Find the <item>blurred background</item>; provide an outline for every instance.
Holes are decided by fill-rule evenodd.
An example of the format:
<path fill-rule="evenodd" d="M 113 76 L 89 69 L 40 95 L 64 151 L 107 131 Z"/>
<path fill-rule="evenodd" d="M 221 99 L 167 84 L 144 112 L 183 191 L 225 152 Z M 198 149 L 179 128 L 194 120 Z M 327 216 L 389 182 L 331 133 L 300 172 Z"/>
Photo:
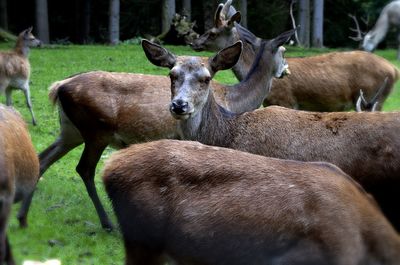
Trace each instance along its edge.
<path fill-rule="evenodd" d="M 0 27 L 14 34 L 18 33 L 29 26 L 34 26 L 34 32 L 43 42 L 58 44 L 67 44 L 116 43 L 122 41 L 127 41 L 150 35 L 157 36 L 169 28 L 173 14 L 178 13 L 187 16 L 188 20 L 196 22 L 195 31 L 200 34 L 213 25 L 214 13 L 218 4 L 221 0 L 206 0 L 200 1 L 180 0 L 28 0 L 0 0 Z M 348 37 L 353 34 L 348 28 L 355 27 L 353 20 L 347 14 L 356 15 L 360 22 L 360 28 L 365 32 L 373 26 L 383 6 L 391 1 L 379 0 L 297 0 L 293 6 L 293 13 L 297 24 L 302 21 L 302 41 L 305 47 L 312 46 L 341 47 L 355 47 L 359 45 Z M 234 0 L 233 5 L 242 12 L 242 23 L 258 36 L 265 38 L 270 38 L 292 27 L 290 16 L 290 8 L 291 0 Z M 318 45 L 313 45 L 313 16 L 316 5 L 322 5 L 323 11 L 323 42 Z M 389 32 L 387 38 L 381 43 L 380 47 L 394 47 L 396 39 L 394 32 Z M 110 38 L 111 17 L 118 22 L 117 34 Z M 361 22 L 359 18 L 368 18 L 368 24 Z"/>

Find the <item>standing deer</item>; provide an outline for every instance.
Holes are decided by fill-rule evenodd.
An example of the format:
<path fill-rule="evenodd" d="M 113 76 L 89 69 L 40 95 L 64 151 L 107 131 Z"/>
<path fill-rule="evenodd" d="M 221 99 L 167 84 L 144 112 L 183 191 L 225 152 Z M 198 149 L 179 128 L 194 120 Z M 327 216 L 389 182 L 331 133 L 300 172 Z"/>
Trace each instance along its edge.
<path fill-rule="evenodd" d="M 84 143 L 85 147 L 76 169 L 84 182 L 88 193 L 96 209 L 102 225 L 106 229 L 111 229 L 112 225 L 98 197 L 94 183 L 95 169 L 103 151 L 109 145 L 117 149 L 125 147 L 129 144 L 164 138 L 178 138 L 176 121 L 169 115 L 168 108 L 170 97 L 170 91 L 169 78 L 162 76 L 95 71 L 76 75 L 53 84 L 50 90 L 50 97 L 53 103 L 57 103 L 59 108 L 61 132 L 57 140 L 40 154 L 40 176 L 44 173 L 51 165 L 71 150 Z M 231 86 L 226 86 L 216 83 L 212 84 L 219 103 L 230 111 L 240 113 L 258 108 L 269 89 L 269 81 L 264 78 L 258 80 L 254 79 Z M 287 71 L 287 65 L 283 56 L 284 48 L 279 48 L 273 60 L 268 62 L 276 70 L 275 74 L 278 78 Z M 222 69 L 212 69 L 217 71 Z"/>
<path fill-rule="evenodd" d="M 400 184 L 400 139 L 398 133 L 400 129 L 400 113 L 360 112 L 317 113 L 293 110 L 275 106 L 237 115 L 229 113 L 217 104 L 209 85 L 212 69 L 228 69 L 236 63 L 231 58 L 237 58 L 240 53 L 239 47 L 235 44 L 218 52 L 208 64 L 202 64 L 198 57 L 181 58 L 177 57 L 162 47 L 143 41 L 142 45 L 149 59 L 153 64 L 170 68 L 171 92 L 170 112 L 178 121 L 179 131 L 182 139 L 199 141 L 205 144 L 231 148 L 271 157 L 304 161 L 325 161 L 335 164 L 363 185 L 366 190 L 373 194 L 391 222 L 400 230 L 400 214 L 398 207 Z M 280 37 L 271 41 L 262 41 L 258 55 L 262 54 L 260 62 L 272 60 Z M 250 72 L 248 79 L 273 78 L 273 67 L 256 66 Z"/>
<path fill-rule="evenodd" d="M 279 264 L 301 265 L 308 264 L 352 265 L 371 264 L 399 265 L 400 260 L 400 237 L 380 211 L 376 204 L 356 182 L 334 165 L 321 162 L 302 162 L 269 158 L 225 148 L 204 145 L 197 142 L 164 140 L 130 146 L 113 154 L 106 163 L 103 176 L 105 187 L 119 222 L 125 245 L 125 265 L 145 264 L 150 265 L 163 265 L 167 255 L 178 264 L 216 265 Z"/>
<path fill-rule="evenodd" d="M 362 43 L 362 48 L 368 52 L 372 52 L 383 39 L 386 35 L 390 25 L 393 25 L 400 29 L 400 1 L 392 1 L 384 7 L 380 14 L 379 18 L 374 26 L 365 36 Z M 398 46 L 397 59 L 400 60 L 400 33 L 397 38 Z"/>
<path fill-rule="evenodd" d="M 32 107 L 29 84 L 30 70 L 30 64 L 28 59 L 30 47 L 35 47 L 41 45 L 41 41 L 35 38 L 31 31 L 32 31 L 32 26 L 19 34 L 14 50 L 9 52 L 0 52 L 0 94 L 5 92 L 6 98 L 6 104 L 11 107 L 12 103 L 12 96 L 11 94 L 13 89 L 18 89 L 22 90 L 25 96 L 26 102 L 27 105 L 31 114 L 33 125 L 36 125 L 36 121 Z"/>
<path fill-rule="evenodd" d="M 38 158 L 33 146 L 25 123 L 19 114 L 12 109 L 0 104 L 0 265 L 6 264 L 11 265 L 15 264 L 6 232 L 8 220 L 13 202 L 23 201 L 18 216 L 21 226 L 27 226 L 26 213 L 26 208 L 30 203 L 31 196 L 33 192 L 39 177 L 39 163 Z"/>
<path fill-rule="evenodd" d="M 376 93 L 376 88 L 380 86 L 384 79 L 388 77 L 387 83 L 378 100 L 377 110 L 381 110 L 384 102 L 392 90 L 395 82 L 399 79 L 399 72 L 390 62 L 378 56 L 362 51 L 353 51 L 349 52 L 335 52 L 304 58 L 286 58 L 292 74 L 283 79 L 275 80 L 269 93 L 264 102 L 264 106 L 277 105 L 296 109 L 316 111 L 343 111 L 355 109 L 361 88 L 367 98 L 372 98 Z M 241 27 L 238 23 L 235 27 L 235 22 L 240 22 L 240 14 L 231 5 L 232 1 L 228 0 L 225 5 L 220 4 L 215 14 L 214 27 L 207 31 L 192 43 L 192 48 L 198 51 L 202 50 L 217 51 L 232 44 L 239 39 L 237 28 Z M 253 40 L 254 46 L 244 44 L 242 54 L 239 61 L 232 69 L 235 75 L 239 80 L 243 80 L 250 69 L 256 55 L 254 49 L 258 50 L 261 40 L 249 31 L 247 36 Z"/>

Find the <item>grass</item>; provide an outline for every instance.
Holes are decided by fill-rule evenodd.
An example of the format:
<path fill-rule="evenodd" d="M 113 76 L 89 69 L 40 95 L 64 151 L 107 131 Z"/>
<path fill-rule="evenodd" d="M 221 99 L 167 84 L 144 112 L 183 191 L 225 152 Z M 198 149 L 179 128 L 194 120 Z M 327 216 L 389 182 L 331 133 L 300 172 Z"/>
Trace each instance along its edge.
<path fill-rule="evenodd" d="M 102 230 L 93 206 L 88 197 L 82 181 L 75 171 L 82 149 L 78 147 L 52 166 L 45 174 L 38 186 L 32 205 L 29 217 L 29 228 L 20 230 L 15 217 L 17 205 L 10 222 L 9 235 L 18 264 L 27 259 L 43 261 L 47 259 L 57 258 L 61 260 L 63 264 L 123 264 L 123 247 L 119 231 L 108 233 Z M 30 58 L 32 69 L 31 84 L 32 100 L 38 123 L 36 127 L 29 125 L 29 129 L 35 146 L 38 152 L 43 150 L 54 141 L 58 134 L 59 128 L 57 111 L 50 104 L 47 97 L 49 85 L 53 82 L 79 72 L 95 70 L 120 71 L 167 75 L 167 70 L 156 67 L 149 63 L 145 57 L 139 45 L 120 45 L 116 47 L 102 46 L 75 46 L 57 46 L 31 50 Z M 400 110 L 400 81 L 396 86 L 395 90 L 385 104 L 384 111 Z M 17 91 L 13 94 L 14 105 L 23 115 L 26 120 L 30 122 L 30 116 L 21 92 Z M 102 201 L 105 205 L 108 212 L 112 217 L 112 211 L 106 196 L 99 176 L 103 165 L 101 161 L 97 169 L 96 183 Z M 303 50 L 289 47 L 288 56 L 307 56 L 332 50 Z M 232 83 L 236 82 L 233 75 L 229 70 L 217 74 L 216 80 L 226 83 Z M 185 47 L 167 47 L 177 54 L 192 54 L 206 56 L 212 53 L 196 53 Z M 376 52 L 400 68 L 399 64 L 395 59 L 396 52 L 392 50 Z M 0 50 L 11 48 L 10 44 L 0 44 Z M 113 151 L 108 148 L 102 158 L 106 158 Z M 1 100 L 4 104 L 4 96 Z"/>

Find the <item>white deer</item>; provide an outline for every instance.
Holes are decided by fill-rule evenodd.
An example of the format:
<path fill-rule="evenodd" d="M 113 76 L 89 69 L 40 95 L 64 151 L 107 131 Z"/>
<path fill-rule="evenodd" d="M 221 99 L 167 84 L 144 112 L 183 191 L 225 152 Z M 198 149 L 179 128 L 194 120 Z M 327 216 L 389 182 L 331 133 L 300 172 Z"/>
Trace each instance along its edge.
<path fill-rule="evenodd" d="M 400 1 L 393 1 L 386 5 L 383 9 L 376 23 L 372 29 L 365 36 L 362 44 L 362 48 L 367 51 L 372 52 L 383 39 L 386 35 L 390 25 L 393 25 L 400 28 Z M 400 33 L 397 38 L 398 46 L 397 59 L 400 60 Z"/>

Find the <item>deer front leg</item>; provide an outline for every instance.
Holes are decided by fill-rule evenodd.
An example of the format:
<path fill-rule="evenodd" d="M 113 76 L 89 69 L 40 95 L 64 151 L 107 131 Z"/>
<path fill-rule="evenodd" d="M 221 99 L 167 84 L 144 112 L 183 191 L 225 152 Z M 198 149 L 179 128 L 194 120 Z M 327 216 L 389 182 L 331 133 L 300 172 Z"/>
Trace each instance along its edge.
<path fill-rule="evenodd" d="M 22 90 L 23 90 L 25 97 L 27 106 L 31 114 L 32 119 L 32 123 L 35 127 L 37 125 L 33 110 L 31 100 L 30 92 L 29 81 L 27 81 L 23 86 Z"/>
<path fill-rule="evenodd" d="M 6 103 L 7 106 L 11 106 L 13 105 L 12 98 L 12 88 L 9 86 L 8 85 L 5 89 Z"/>

